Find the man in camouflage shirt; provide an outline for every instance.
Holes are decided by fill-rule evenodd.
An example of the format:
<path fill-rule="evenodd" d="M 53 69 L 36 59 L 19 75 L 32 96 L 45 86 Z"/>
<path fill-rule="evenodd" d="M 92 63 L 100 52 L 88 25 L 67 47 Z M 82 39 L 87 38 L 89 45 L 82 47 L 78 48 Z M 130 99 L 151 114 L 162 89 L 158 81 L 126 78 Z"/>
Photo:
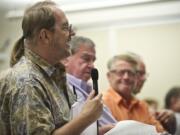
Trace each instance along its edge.
<path fill-rule="evenodd" d="M 73 95 L 66 85 L 65 72 L 63 65 L 59 64 L 59 60 L 69 56 L 69 50 L 67 43 L 73 34 L 66 17 L 62 10 L 58 9 L 54 2 L 48 1 L 40 2 L 32 6 L 25 11 L 22 24 L 23 35 L 16 43 L 12 53 L 11 62 L 11 68 L 1 74 L 0 75 L 0 135 L 51 135 L 49 134 L 58 135 L 78 135 L 89 125 L 98 119 L 102 110 L 101 94 L 95 97 L 93 91 L 90 95 L 79 117 L 70 121 L 70 112 L 71 106 L 74 102 Z"/>

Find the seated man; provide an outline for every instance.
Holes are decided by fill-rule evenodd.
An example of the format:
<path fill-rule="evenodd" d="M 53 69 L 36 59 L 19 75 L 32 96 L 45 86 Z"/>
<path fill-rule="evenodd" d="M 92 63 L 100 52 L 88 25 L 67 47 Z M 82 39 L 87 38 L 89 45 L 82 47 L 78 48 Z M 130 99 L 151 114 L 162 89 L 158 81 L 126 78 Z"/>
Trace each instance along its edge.
<path fill-rule="evenodd" d="M 70 48 L 72 53 L 73 54 L 63 61 L 62 61 L 66 67 L 67 75 L 67 80 L 70 85 L 71 86 L 73 91 L 77 98 L 77 104 L 76 102 L 77 107 L 74 112 L 74 116 L 77 117 L 82 108 L 82 106 L 87 98 L 87 97 L 92 90 L 92 88 L 91 84 L 86 83 L 91 77 L 91 71 L 94 67 L 94 63 L 96 59 L 95 45 L 93 41 L 90 39 L 85 37 L 79 36 L 74 36 L 70 42 Z M 113 127 L 112 124 L 114 124 L 117 122 L 112 115 L 106 106 L 103 106 L 103 112 L 99 120 L 99 125 L 101 130 L 106 130 L 102 132 L 105 132 Z M 95 135 L 97 132 L 97 123 L 94 123 L 83 132 L 84 135 Z M 75 109 L 75 106 L 71 107 Z"/>
<path fill-rule="evenodd" d="M 107 65 L 109 70 L 107 74 L 108 82 L 109 80 L 110 87 L 103 95 L 103 99 L 105 104 L 109 107 L 113 115 L 118 121 L 125 120 L 134 120 L 149 124 L 156 126 L 157 131 L 159 132 L 163 132 L 164 130 L 160 123 L 149 113 L 148 107 L 146 103 L 138 99 L 133 95 L 133 91 L 135 87 L 136 79 L 137 62 L 134 58 L 129 55 L 123 54 L 125 55 L 117 55 L 110 59 Z"/>

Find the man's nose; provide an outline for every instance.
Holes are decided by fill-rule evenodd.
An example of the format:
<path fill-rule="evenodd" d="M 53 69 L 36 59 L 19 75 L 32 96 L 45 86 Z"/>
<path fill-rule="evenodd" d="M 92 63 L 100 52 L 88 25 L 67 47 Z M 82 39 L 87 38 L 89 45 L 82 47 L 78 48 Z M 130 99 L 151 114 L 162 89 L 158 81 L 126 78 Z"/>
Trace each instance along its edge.
<path fill-rule="evenodd" d="M 70 36 L 75 36 L 75 34 L 76 34 L 74 30 L 73 29 L 69 32 Z"/>
<path fill-rule="evenodd" d="M 130 77 L 129 73 L 127 72 L 125 72 L 123 76 L 124 79 L 126 79 Z"/>
<path fill-rule="evenodd" d="M 89 67 L 94 68 L 94 61 L 90 61 L 89 63 Z"/>
<path fill-rule="evenodd" d="M 74 37 L 76 33 L 75 32 L 72 28 L 72 26 L 70 26 L 69 31 L 68 35 L 69 33 L 68 37 L 69 36 L 68 42 L 69 41 L 70 41 L 73 35 Z"/>

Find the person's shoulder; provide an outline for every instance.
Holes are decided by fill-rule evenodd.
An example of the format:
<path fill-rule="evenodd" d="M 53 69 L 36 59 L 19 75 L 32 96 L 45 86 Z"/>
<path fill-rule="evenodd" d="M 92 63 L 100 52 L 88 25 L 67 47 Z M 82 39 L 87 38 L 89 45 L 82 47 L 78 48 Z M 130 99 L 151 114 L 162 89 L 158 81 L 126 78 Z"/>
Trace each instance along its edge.
<path fill-rule="evenodd" d="M 31 82 L 35 80 L 39 80 L 40 80 L 41 77 L 39 77 L 39 79 L 38 78 L 38 76 L 40 76 L 40 72 L 35 68 L 32 64 L 25 60 L 20 60 L 17 64 L 5 71 L 3 71 L 3 72 L 0 79 L 5 80 L 6 80 L 6 83 L 9 83 L 12 87 L 13 85 L 19 87 L 22 85 L 22 86 L 29 82 Z"/>
<path fill-rule="evenodd" d="M 12 68 L 11 79 L 16 80 L 16 82 L 23 82 L 27 81 L 32 80 L 32 75 L 34 70 L 33 69 L 31 65 L 26 63 L 21 64 L 23 63 L 19 63 Z"/>
<path fill-rule="evenodd" d="M 140 104 L 147 105 L 147 103 L 143 100 L 137 99 L 136 97 L 136 99 Z"/>
<path fill-rule="evenodd" d="M 138 99 L 137 99 L 139 106 L 140 106 L 145 109 L 148 109 L 149 108 L 147 103 L 145 101 Z"/>
<path fill-rule="evenodd" d="M 17 63 L 17 64 L 7 70 L 2 72 L 2 77 L 0 74 L 0 88 L 2 92 L 8 94 L 8 93 L 12 95 L 16 95 L 18 93 L 26 93 L 29 91 L 30 93 L 32 88 L 32 91 L 35 87 L 39 92 L 43 93 L 43 90 L 42 85 L 44 81 L 43 81 L 41 73 L 37 68 L 30 64 L 26 63 Z"/>

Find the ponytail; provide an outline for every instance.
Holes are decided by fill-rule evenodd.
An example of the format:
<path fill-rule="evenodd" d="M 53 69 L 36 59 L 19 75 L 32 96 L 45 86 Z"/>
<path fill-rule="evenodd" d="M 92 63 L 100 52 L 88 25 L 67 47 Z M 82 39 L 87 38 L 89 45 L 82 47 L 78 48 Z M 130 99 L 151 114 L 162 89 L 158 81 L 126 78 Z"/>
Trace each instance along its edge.
<path fill-rule="evenodd" d="M 17 40 L 12 50 L 11 54 L 10 63 L 10 67 L 14 66 L 20 59 L 24 54 L 24 36 L 23 36 L 18 40 Z"/>

